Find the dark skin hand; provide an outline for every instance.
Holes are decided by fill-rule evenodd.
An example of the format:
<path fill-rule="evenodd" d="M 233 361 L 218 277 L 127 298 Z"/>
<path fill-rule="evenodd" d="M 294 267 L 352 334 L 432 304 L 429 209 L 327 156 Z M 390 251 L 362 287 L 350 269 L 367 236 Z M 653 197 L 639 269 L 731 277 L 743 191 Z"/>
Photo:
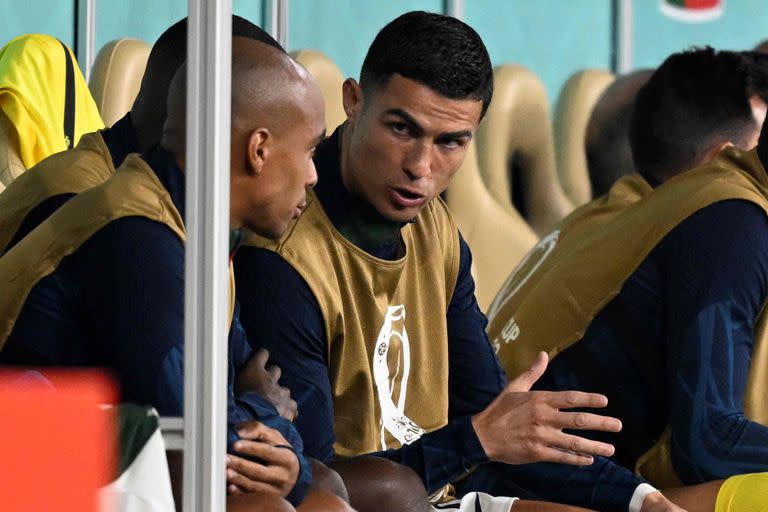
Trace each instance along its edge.
<path fill-rule="evenodd" d="M 230 453 L 227 457 L 227 490 L 229 494 L 261 492 L 278 495 L 284 497 L 288 495 L 296 483 L 300 469 L 299 458 L 279 431 L 270 428 L 257 421 L 251 421 L 240 425 L 237 432 L 241 439 L 234 444 L 234 448 L 239 454 L 260 460 L 256 462 Z"/>
<path fill-rule="evenodd" d="M 274 406 L 282 417 L 293 422 L 298 415 L 297 404 L 291 397 L 289 389 L 279 384 L 281 369 L 277 366 L 265 367 L 269 357 L 269 352 L 265 349 L 258 349 L 253 355 L 246 365 L 239 370 L 235 380 L 235 391 L 238 395 L 247 392 L 254 392 L 268 400 Z"/>

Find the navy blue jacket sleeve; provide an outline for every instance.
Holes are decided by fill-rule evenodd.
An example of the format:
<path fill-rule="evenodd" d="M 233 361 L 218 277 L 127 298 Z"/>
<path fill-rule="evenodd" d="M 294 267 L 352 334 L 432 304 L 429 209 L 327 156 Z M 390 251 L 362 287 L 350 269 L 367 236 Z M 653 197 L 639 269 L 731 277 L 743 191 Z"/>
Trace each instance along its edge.
<path fill-rule="evenodd" d="M 307 284 L 293 268 L 278 255 L 270 251 L 244 246 L 235 253 L 235 273 L 238 300 L 242 308 L 241 320 L 253 349 L 266 348 L 270 353 L 270 364 L 277 364 L 282 370 L 280 383 L 289 388 L 298 405 L 299 414 L 294 422 L 304 441 L 305 454 L 326 463 L 334 457 L 333 412 L 332 396 L 327 366 L 325 331 L 319 306 Z"/>
<path fill-rule="evenodd" d="M 280 432 L 296 453 L 300 466 L 300 470 L 297 481 L 292 490 L 286 498 L 291 503 L 295 505 L 301 503 L 312 482 L 311 466 L 304 452 L 302 440 L 293 424 L 279 415 L 275 407 L 264 398 L 253 392 L 235 395 L 233 382 L 236 374 L 250 359 L 252 351 L 240 322 L 239 317 L 240 306 L 237 302 L 228 339 L 228 417 L 227 421 L 228 429 L 227 449 L 229 453 L 237 454 L 233 447 L 234 443 L 240 439 L 237 433 L 238 425 L 255 419 L 267 426 Z M 176 400 L 183 399 L 183 382 L 179 382 L 177 377 L 183 370 L 183 345 L 174 347 L 164 360 L 159 385 L 158 396 L 172 397 Z M 171 405 L 174 409 L 181 410 L 183 404 Z"/>
<path fill-rule="evenodd" d="M 717 203 L 701 210 L 682 223 L 662 242 L 662 278 L 666 284 L 663 296 L 666 308 L 665 326 L 668 349 L 668 378 L 672 435 L 673 463 L 683 481 L 692 483 L 724 478 L 735 474 L 765 471 L 768 467 L 768 427 L 746 419 L 742 405 L 754 342 L 754 323 L 768 295 L 768 219 L 759 207 L 744 201 L 733 200 Z"/>

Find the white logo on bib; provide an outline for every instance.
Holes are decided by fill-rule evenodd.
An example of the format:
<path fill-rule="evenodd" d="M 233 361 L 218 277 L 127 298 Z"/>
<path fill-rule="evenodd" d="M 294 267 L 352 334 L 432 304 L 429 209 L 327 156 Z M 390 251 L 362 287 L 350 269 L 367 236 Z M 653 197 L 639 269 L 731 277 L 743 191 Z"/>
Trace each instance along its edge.
<path fill-rule="evenodd" d="M 373 370 L 381 413 L 381 444 L 382 450 L 387 448 L 385 436 L 387 431 L 403 445 L 412 443 L 421 437 L 426 431 L 405 415 L 405 405 L 407 397 L 407 388 L 410 369 L 410 345 L 405 326 L 405 309 L 403 305 L 388 306 L 384 322 L 377 339 L 373 361 Z M 396 365 L 390 373 L 390 356 Z"/>

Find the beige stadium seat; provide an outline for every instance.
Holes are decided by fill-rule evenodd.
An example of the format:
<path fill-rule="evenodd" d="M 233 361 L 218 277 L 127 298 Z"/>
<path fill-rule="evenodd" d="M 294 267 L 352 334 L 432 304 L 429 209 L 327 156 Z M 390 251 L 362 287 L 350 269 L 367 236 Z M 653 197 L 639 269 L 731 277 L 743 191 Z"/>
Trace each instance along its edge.
<path fill-rule="evenodd" d="M 147 43 L 136 39 L 119 39 L 107 43 L 98 53 L 94 62 L 89 83 L 89 87 L 106 126 L 111 126 L 129 111 L 139 91 L 144 72 L 151 48 Z"/>
<path fill-rule="evenodd" d="M 600 96 L 614 80 L 614 76 L 609 70 L 589 69 L 574 73 L 564 85 L 559 97 L 554 118 L 554 130 L 558 172 L 563 190 L 576 207 L 592 200 L 592 194 L 585 145 L 587 128 L 591 113 Z"/>
<path fill-rule="evenodd" d="M 299 63 L 307 69 L 317 82 L 325 99 L 327 134 L 331 133 L 347 119 L 343 108 L 342 97 L 342 86 L 344 77 L 337 65 L 319 51 L 308 49 L 291 52 L 292 57 Z"/>
<path fill-rule="evenodd" d="M 4 191 L 5 186 L 26 170 L 19 151 L 19 142 L 17 133 L 11 122 L 1 110 L 0 112 L 0 192 Z"/>
<path fill-rule="evenodd" d="M 573 206 L 560 187 L 556 169 L 549 106 L 545 89 L 539 78 L 526 68 L 516 65 L 505 65 L 494 69 L 494 95 L 485 120 L 481 123 L 477 136 L 478 161 L 482 175 L 490 191 L 502 206 L 511 214 L 518 210 L 537 233 L 542 236 L 557 222 L 570 212 Z"/>
<path fill-rule="evenodd" d="M 446 200 L 453 218 L 473 253 L 473 273 L 476 283 L 476 296 L 481 309 L 486 311 L 494 297 L 516 265 L 537 242 L 538 238 L 528 224 L 516 211 L 503 208 L 495 199 L 487 189 L 479 171 L 475 144 L 471 143 L 464 162 L 454 178 L 446 193 Z"/>

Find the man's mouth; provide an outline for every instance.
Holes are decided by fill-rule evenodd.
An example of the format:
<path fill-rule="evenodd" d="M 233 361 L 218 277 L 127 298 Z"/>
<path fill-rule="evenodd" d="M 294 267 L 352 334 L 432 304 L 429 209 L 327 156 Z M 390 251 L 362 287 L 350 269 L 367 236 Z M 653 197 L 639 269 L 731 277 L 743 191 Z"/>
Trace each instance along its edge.
<path fill-rule="evenodd" d="M 424 203 L 426 199 L 425 195 L 414 190 L 402 187 L 390 188 L 392 198 L 396 204 L 402 207 L 411 207 L 420 205 Z"/>

